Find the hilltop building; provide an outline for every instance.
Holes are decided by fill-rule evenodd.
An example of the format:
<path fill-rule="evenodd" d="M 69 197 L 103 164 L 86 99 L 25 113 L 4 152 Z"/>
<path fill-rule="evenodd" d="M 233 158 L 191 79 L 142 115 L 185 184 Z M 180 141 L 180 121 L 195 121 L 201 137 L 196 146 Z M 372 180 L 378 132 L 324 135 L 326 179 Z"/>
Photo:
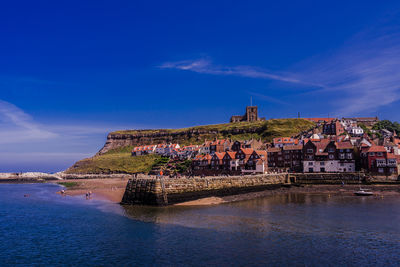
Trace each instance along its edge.
<path fill-rule="evenodd" d="M 231 123 L 246 121 L 248 122 L 261 121 L 265 121 L 265 118 L 259 118 L 258 115 L 258 107 L 256 106 L 247 106 L 246 108 L 246 112 L 243 116 L 237 115 L 232 116 L 230 120 Z"/>

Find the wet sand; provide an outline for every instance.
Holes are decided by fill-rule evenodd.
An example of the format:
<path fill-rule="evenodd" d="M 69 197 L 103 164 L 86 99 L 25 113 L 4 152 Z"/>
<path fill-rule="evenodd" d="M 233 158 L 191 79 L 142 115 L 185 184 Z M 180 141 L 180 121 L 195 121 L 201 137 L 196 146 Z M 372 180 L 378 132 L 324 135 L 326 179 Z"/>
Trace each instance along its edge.
<path fill-rule="evenodd" d="M 220 197 L 209 197 L 191 201 L 175 204 L 178 206 L 193 206 L 214 205 L 231 202 L 241 201 L 264 197 L 279 194 L 296 193 L 319 194 L 325 194 L 333 196 L 342 195 L 353 196 L 355 191 L 360 189 L 360 185 L 343 185 L 345 186 L 337 185 L 306 185 L 302 186 L 283 187 L 273 190 L 268 190 L 243 194 Z M 361 185 L 361 188 L 370 190 L 375 194 L 370 197 L 381 198 L 387 196 L 400 196 L 400 185 Z"/>
<path fill-rule="evenodd" d="M 105 200 L 116 203 L 120 203 L 124 194 L 126 186 L 128 179 L 120 178 L 105 178 L 103 179 L 75 179 L 59 181 L 58 182 L 76 183 L 76 185 L 71 186 L 64 188 L 65 192 L 65 195 L 72 196 L 81 196 L 84 198 L 87 192 L 91 191 L 91 199 Z M 60 191 L 56 193 L 62 193 Z"/>

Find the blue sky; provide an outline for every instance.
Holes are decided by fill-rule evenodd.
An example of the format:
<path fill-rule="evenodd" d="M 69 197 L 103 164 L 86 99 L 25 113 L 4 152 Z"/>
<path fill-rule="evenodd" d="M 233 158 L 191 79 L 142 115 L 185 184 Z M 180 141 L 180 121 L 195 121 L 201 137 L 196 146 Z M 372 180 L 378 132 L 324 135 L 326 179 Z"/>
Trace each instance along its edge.
<path fill-rule="evenodd" d="M 261 116 L 268 118 L 296 117 L 299 111 L 303 117 L 336 116 L 373 116 L 400 121 L 398 110 L 400 98 L 400 3 L 395 1 L 240 1 L 109 1 L 8 1 L 0 8 L 0 171 L 58 171 L 64 169 L 80 158 L 91 156 L 101 148 L 109 131 L 121 129 L 146 128 L 173 128 L 227 122 L 232 114 L 241 114 L 251 98 L 259 107 Z"/>

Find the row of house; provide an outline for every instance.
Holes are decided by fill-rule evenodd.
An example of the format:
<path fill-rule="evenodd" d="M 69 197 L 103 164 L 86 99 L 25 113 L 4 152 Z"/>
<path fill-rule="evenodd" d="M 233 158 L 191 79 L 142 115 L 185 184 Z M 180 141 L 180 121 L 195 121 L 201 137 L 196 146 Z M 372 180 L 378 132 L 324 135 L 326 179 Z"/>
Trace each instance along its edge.
<path fill-rule="evenodd" d="M 267 158 L 267 152 L 264 150 L 256 150 L 249 148 L 242 148 L 237 151 L 217 152 L 213 154 L 200 154 L 196 156 L 193 160 L 193 169 L 194 173 L 202 173 L 200 174 L 211 173 L 215 174 L 218 173 L 265 173 L 268 167 Z"/>
<path fill-rule="evenodd" d="M 167 155 L 171 155 L 174 151 L 183 150 L 188 150 L 188 148 L 186 147 L 180 148 L 182 147 L 178 144 L 173 144 L 172 143 L 168 144 L 147 145 L 142 146 L 134 147 L 132 151 L 132 156 L 137 156 L 151 154 Z"/>

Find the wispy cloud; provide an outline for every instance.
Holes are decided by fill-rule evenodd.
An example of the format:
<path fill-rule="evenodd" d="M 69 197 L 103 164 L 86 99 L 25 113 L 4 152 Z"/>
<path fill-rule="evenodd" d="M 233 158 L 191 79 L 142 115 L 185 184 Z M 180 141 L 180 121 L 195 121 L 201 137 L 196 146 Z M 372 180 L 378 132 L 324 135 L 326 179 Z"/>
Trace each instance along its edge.
<path fill-rule="evenodd" d="M 30 116 L 21 109 L 14 105 L 8 102 L 0 100 L 0 143 L 8 143 L 28 141 L 53 138 L 57 137 L 56 133 L 43 129 L 40 124 L 36 123 Z"/>
<path fill-rule="evenodd" d="M 381 108 L 394 103 L 400 100 L 400 34 L 392 31 L 386 32 L 373 32 L 367 31 L 357 35 L 352 39 L 347 42 L 345 46 L 326 58 L 322 59 L 314 59 L 304 64 L 299 64 L 299 67 L 302 71 L 297 72 L 301 79 L 325 85 L 320 89 L 309 94 L 323 94 L 334 106 L 338 115 L 349 115 L 375 112 Z"/>
<path fill-rule="evenodd" d="M 229 75 L 260 79 L 266 79 L 291 83 L 289 89 L 296 89 L 286 93 L 300 96 L 297 100 L 304 96 L 304 90 L 315 99 L 321 98 L 326 104 L 323 112 L 328 112 L 343 116 L 367 114 L 374 114 L 379 110 L 400 100 L 400 26 L 389 27 L 385 25 L 399 25 L 392 22 L 400 16 L 396 15 L 372 26 L 365 30 L 354 35 L 354 37 L 346 41 L 342 47 L 325 54 L 317 55 L 287 68 L 285 72 L 278 73 L 251 66 L 223 66 L 215 64 L 209 59 L 190 60 L 164 63 L 159 67 L 166 69 L 175 69 L 213 75 Z M 287 102 L 268 96 L 274 89 L 270 88 L 264 92 L 257 92 L 258 97 L 270 102 L 282 104 L 288 104 Z M 296 102 L 296 105 L 301 105 L 301 102 Z M 302 88 L 302 91 L 295 90 Z"/>
<path fill-rule="evenodd" d="M 195 72 L 200 73 L 216 75 L 225 75 L 246 77 L 251 78 L 266 79 L 298 84 L 310 84 L 295 78 L 293 75 L 287 74 L 278 74 L 267 71 L 260 68 L 249 66 L 225 66 L 217 65 L 213 64 L 211 60 L 207 59 L 198 59 L 196 60 L 188 60 L 173 62 L 167 62 L 159 66 L 160 68 L 167 69 L 175 69 Z"/>

